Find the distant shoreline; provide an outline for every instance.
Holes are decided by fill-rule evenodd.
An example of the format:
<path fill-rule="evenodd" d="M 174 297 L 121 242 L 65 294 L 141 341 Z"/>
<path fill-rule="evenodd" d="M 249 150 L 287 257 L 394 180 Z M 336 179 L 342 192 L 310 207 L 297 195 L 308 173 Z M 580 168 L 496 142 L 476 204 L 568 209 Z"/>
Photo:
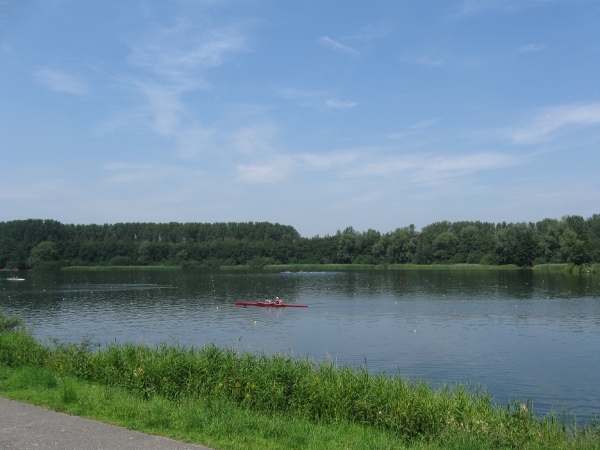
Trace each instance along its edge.
<path fill-rule="evenodd" d="M 600 265 L 596 264 L 584 266 L 575 266 L 571 264 L 564 263 L 562 264 L 542 264 L 531 267 L 519 267 L 515 265 L 493 265 L 471 264 L 432 264 L 428 265 L 408 264 L 375 265 L 361 264 L 293 264 L 267 265 L 262 268 L 253 268 L 247 265 L 222 266 L 217 270 L 226 271 L 258 271 L 271 272 L 275 271 L 284 272 L 294 272 L 341 271 L 370 270 L 485 270 L 523 270 L 546 271 L 560 271 L 574 273 L 600 273 Z M 187 268 L 183 266 L 171 265 L 157 265 L 155 266 L 75 266 L 61 267 L 62 271 L 93 271 L 116 270 L 208 270 L 204 269 Z"/>

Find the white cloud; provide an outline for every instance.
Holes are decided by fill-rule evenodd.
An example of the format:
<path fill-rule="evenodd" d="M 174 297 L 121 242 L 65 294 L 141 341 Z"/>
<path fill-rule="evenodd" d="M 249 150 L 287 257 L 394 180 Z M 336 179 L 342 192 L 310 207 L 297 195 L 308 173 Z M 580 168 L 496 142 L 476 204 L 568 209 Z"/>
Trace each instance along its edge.
<path fill-rule="evenodd" d="M 134 65 L 148 69 L 153 73 L 164 77 L 171 82 L 177 82 L 184 89 L 206 88 L 206 83 L 197 75 L 200 71 L 221 65 L 226 59 L 229 54 L 244 51 L 246 47 L 246 42 L 239 29 L 233 26 L 217 29 L 202 30 L 193 20 L 179 18 L 175 26 L 159 30 L 152 35 L 145 37 L 132 46 L 132 52 L 128 59 Z"/>
<path fill-rule="evenodd" d="M 215 129 L 211 128 L 206 128 L 198 125 L 198 126 L 189 127 L 178 136 L 178 141 L 176 151 L 179 156 L 187 159 L 192 158 L 209 153 L 214 153 L 217 149 L 217 142 L 216 144 L 217 133 Z"/>
<path fill-rule="evenodd" d="M 591 103 L 587 104 L 577 104 L 560 106 L 549 108 L 533 120 L 529 126 L 515 130 L 511 130 L 507 132 L 508 136 L 516 143 L 521 144 L 531 144 L 549 140 L 553 138 L 559 131 L 566 129 L 589 126 L 600 124 L 600 103 Z"/>
<path fill-rule="evenodd" d="M 283 89 L 278 89 L 275 91 L 276 95 L 285 100 L 299 101 L 302 105 L 314 105 L 316 100 L 321 99 L 329 94 L 329 91 L 323 90 L 312 90 L 292 88 L 285 88 Z"/>
<path fill-rule="evenodd" d="M 350 109 L 356 106 L 355 102 L 348 101 L 344 101 L 333 99 L 328 99 L 325 103 L 327 108 L 332 109 Z"/>
<path fill-rule="evenodd" d="M 442 65 L 443 61 L 442 59 L 434 59 L 429 57 L 423 56 L 418 58 L 417 57 L 416 63 L 420 65 L 422 65 L 434 67 L 438 67 Z"/>
<path fill-rule="evenodd" d="M 358 52 L 354 49 L 332 39 L 327 36 L 319 38 L 319 42 L 324 45 L 332 49 L 342 51 L 354 55 L 358 55 Z"/>
<path fill-rule="evenodd" d="M 379 38 L 383 37 L 389 33 L 391 29 L 389 26 L 382 26 L 377 28 L 373 27 L 367 27 L 363 28 L 357 32 L 352 34 L 346 35 L 343 40 L 349 40 L 368 41 Z"/>
<path fill-rule="evenodd" d="M 485 13 L 498 11 L 503 12 L 510 12 L 517 11 L 522 9 L 540 4 L 545 4 L 544 0 L 465 0 L 458 4 L 458 10 L 450 17 L 456 19 L 467 18 Z"/>
<path fill-rule="evenodd" d="M 127 83 L 143 96 L 147 102 L 145 116 L 148 117 L 153 131 L 162 136 L 173 136 L 178 140 L 177 150 L 181 157 L 190 157 L 198 152 L 199 146 L 192 143 L 191 135 L 201 138 L 197 133 L 204 133 L 202 137 L 206 145 L 211 138 L 205 131 L 200 132 L 197 127 L 185 128 L 185 122 L 196 122 L 184 102 L 184 94 L 197 90 L 210 90 L 211 86 L 205 79 L 206 71 L 225 63 L 230 55 L 247 50 L 246 41 L 239 26 L 234 25 L 212 28 L 202 27 L 201 22 L 188 17 L 181 17 L 175 20 L 175 26 L 159 28 L 137 40 L 131 47 L 131 53 L 128 58 L 131 69 L 130 74 L 126 77 Z"/>
<path fill-rule="evenodd" d="M 277 165 L 238 165 L 237 168 L 239 181 L 253 183 L 268 183 L 281 180 L 284 176 Z"/>
<path fill-rule="evenodd" d="M 50 89 L 55 91 L 64 92 L 80 96 L 87 94 L 89 90 L 87 84 L 77 76 L 60 71 L 46 68 L 47 69 L 39 69 L 34 72 L 34 75 L 39 82 Z"/>
<path fill-rule="evenodd" d="M 424 160 L 416 175 L 416 179 L 422 181 L 427 181 L 435 179 L 460 176 L 484 170 L 495 170 L 502 169 L 520 164 L 525 160 L 522 158 L 516 158 L 509 155 L 497 153 L 488 152 L 486 153 L 477 153 L 463 156 L 445 157 L 435 157 L 430 159 Z"/>
<path fill-rule="evenodd" d="M 251 126 L 240 129 L 233 133 L 233 144 L 235 149 L 244 154 L 249 155 L 263 154 L 272 152 L 272 143 L 276 132 L 275 127 L 269 124 Z"/>
<path fill-rule="evenodd" d="M 427 128 L 437 123 L 442 119 L 438 117 L 439 118 L 436 118 L 425 120 L 419 122 L 409 126 L 410 129 L 422 129 Z"/>
<path fill-rule="evenodd" d="M 237 181 L 248 183 L 273 183 L 284 179 L 292 174 L 294 165 L 294 159 L 286 155 L 272 153 L 263 157 L 261 161 L 254 162 L 247 164 L 240 164 L 236 166 L 238 176 Z"/>
<path fill-rule="evenodd" d="M 504 154 L 488 152 L 486 153 L 476 153 L 468 155 L 444 156 L 422 155 L 407 155 L 387 157 L 380 157 L 377 162 L 373 162 L 362 160 L 357 162 L 351 166 L 344 168 L 339 172 L 345 177 L 375 178 L 397 176 L 401 175 L 408 183 L 429 183 L 447 178 L 458 177 L 485 170 L 497 170 L 525 163 L 527 157 L 521 157 L 517 158 Z"/>
<path fill-rule="evenodd" d="M 198 176 L 204 172 L 174 165 L 154 163 L 132 163 L 121 161 L 115 161 L 104 164 L 103 169 L 109 174 L 104 180 L 110 184 L 118 184 L 141 185 L 150 182 L 154 184 L 160 179 L 171 178 L 181 178 L 182 174 Z"/>
<path fill-rule="evenodd" d="M 148 101 L 150 115 L 153 116 L 153 128 L 156 133 L 165 136 L 173 134 L 180 124 L 181 114 L 184 109 L 183 103 L 180 99 L 179 90 L 163 84 L 154 82 L 143 82 L 134 80 L 133 83 Z"/>
<path fill-rule="evenodd" d="M 333 152 L 326 155 L 305 153 L 298 156 L 298 161 L 308 168 L 314 170 L 326 170 L 334 166 L 347 165 L 358 159 L 359 153 L 355 151 L 349 151 L 345 152 Z"/>
<path fill-rule="evenodd" d="M 520 47 L 514 50 L 515 53 L 519 53 L 521 54 L 537 52 L 544 50 L 548 47 L 547 46 L 542 44 L 529 44 Z"/>

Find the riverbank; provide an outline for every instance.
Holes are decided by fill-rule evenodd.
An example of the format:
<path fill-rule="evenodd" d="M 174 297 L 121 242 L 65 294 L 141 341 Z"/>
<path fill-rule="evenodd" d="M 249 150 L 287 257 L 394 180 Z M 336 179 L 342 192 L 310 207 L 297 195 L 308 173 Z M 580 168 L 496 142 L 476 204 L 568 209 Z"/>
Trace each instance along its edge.
<path fill-rule="evenodd" d="M 63 271 L 84 271 L 113 270 L 180 270 L 183 268 L 181 266 L 173 265 L 158 265 L 154 266 L 69 266 L 60 268 Z"/>
<path fill-rule="evenodd" d="M 461 384 L 436 390 L 425 382 L 368 373 L 365 369 L 339 368 L 329 363 L 278 355 L 253 354 L 210 346 L 194 349 L 163 344 L 153 348 L 135 344 L 112 345 L 92 353 L 89 343 L 43 345 L 23 330 L 0 333 L 0 395 L 140 430 L 219 448 L 323 448 L 324 444 L 331 448 L 467 448 L 596 449 L 600 447 L 600 428 L 596 425 L 577 427 L 554 415 L 537 417 L 529 405 L 516 402 L 508 407 L 495 405 L 485 391 L 471 389 Z"/>
<path fill-rule="evenodd" d="M 462 264 L 431 264 L 427 265 L 415 264 L 396 264 L 382 265 L 360 264 L 286 264 L 266 265 L 260 268 L 243 265 L 230 265 L 220 266 L 218 270 L 227 271 L 258 271 L 301 272 L 345 271 L 366 270 L 460 270 L 473 271 L 510 270 L 560 271 L 574 274 L 595 273 L 600 273 L 600 264 L 593 264 L 578 266 L 571 264 L 542 264 L 531 267 L 520 267 L 512 264 L 506 265 L 489 265 L 460 263 Z M 61 271 L 92 271 L 115 270 L 129 270 L 133 271 L 146 270 L 199 270 L 194 267 L 171 265 L 153 265 L 149 266 L 72 266 L 62 267 Z"/>

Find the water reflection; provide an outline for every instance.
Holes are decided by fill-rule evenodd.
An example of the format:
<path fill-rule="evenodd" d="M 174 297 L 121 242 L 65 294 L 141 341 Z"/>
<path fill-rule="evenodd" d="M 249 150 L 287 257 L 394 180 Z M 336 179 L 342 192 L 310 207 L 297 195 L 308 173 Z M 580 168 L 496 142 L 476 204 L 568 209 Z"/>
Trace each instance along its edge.
<path fill-rule="evenodd" d="M 10 313 L 21 313 L 39 338 L 53 337 L 74 342 L 88 336 L 98 343 L 133 341 L 151 344 L 162 340 L 197 346 L 209 343 L 253 351 L 282 352 L 356 366 L 366 364 L 370 371 L 394 373 L 427 379 L 436 385 L 458 381 L 487 385 L 498 402 L 504 403 L 509 398 L 533 399 L 536 410 L 542 413 L 557 403 L 585 418 L 600 410 L 600 385 L 594 375 L 600 371 L 597 355 L 600 332 L 600 276 L 524 271 L 489 271 L 475 272 L 433 271 L 309 273 L 201 273 L 177 271 L 124 271 L 100 272 L 36 272 L 24 274 L 25 282 L 1 282 L 0 306 Z M 310 305 L 308 309 L 239 308 L 232 304 L 239 300 L 259 300 L 269 296 Z"/>

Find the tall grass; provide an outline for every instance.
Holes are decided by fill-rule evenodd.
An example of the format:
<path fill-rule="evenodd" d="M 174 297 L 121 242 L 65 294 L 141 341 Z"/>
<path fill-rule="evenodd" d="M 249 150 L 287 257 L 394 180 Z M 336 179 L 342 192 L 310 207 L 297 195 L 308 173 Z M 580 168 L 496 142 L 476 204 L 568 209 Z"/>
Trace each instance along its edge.
<path fill-rule="evenodd" d="M 158 265 L 154 266 L 72 266 L 62 267 L 61 270 L 66 271 L 87 271 L 110 270 L 180 270 L 182 266 L 172 265 Z"/>
<path fill-rule="evenodd" d="M 197 349 L 164 344 L 152 348 L 135 344 L 113 344 L 100 351 L 92 352 L 89 343 L 41 345 L 26 333 L 14 331 L 0 334 L 0 364 L 9 367 L 31 366 L 49 368 L 60 377 L 67 376 L 125 390 L 146 399 L 158 397 L 177 402 L 192 399 L 213 403 L 226 402 L 242 409 L 272 415 L 298 418 L 321 424 L 351 423 L 391 433 L 404 442 L 441 442 L 465 435 L 492 448 L 520 448 L 530 442 L 554 444 L 559 441 L 570 442 L 574 439 L 584 439 L 600 446 L 600 426 L 570 427 L 554 415 L 538 418 L 528 404 L 515 403 L 507 409 L 493 404 L 487 392 L 459 384 L 435 390 L 425 382 L 407 380 L 399 376 L 373 375 L 363 368 L 336 367 L 332 364 L 278 354 L 273 356 L 240 352 L 233 348 L 222 349 L 212 345 Z M 71 386 L 58 384 L 65 402 L 78 399 Z"/>
<path fill-rule="evenodd" d="M 228 265 L 224 266 L 220 266 L 219 270 L 234 270 L 232 271 L 239 270 L 250 270 L 254 269 L 250 266 L 248 265 L 237 265 L 235 266 Z"/>
<path fill-rule="evenodd" d="M 460 263 L 456 264 L 431 264 L 427 265 L 411 264 L 397 264 L 389 265 L 388 269 L 400 270 L 404 269 L 411 270 L 516 270 L 523 269 L 513 264 L 503 265 L 489 265 L 477 264 Z"/>
<path fill-rule="evenodd" d="M 534 266 L 533 265 L 533 270 L 547 270 L 554 271 L 558 270 L 562 271 L 566 271 L 570 264 L 566 263 L 559 263 L 551 264 L 553 263 L 548 263 L 546 264 L 538 264 Z"/>
<path fill-rule="evenodd" d="M 277 271 L 326 271 L 349 270 L 360 270 L 379 269 L 383 269 L 386 267 L 382 265 L 358 264 L 283 264 L 279 265 L 267 265 L 262 269 L 270 271 L 276 270 Z"/>
<path fill-rule="evenodd" d="M 270 265 L 264 266 L 264 270 L 293 271 L 330 271 L 339 270 L 343 271 L 350 270 L 375 270 L 379 269 L 390 270 L 444 270 L 448 269 L 455 270 L 515 270 L 520 268 L 515 265 L 505 265 L 499 266 L 475 264 L 431 264 L 427 265 L 413 264 L 398 264 L 380 265 L 358 264 L 283 264 L 281 265 Z"/>

